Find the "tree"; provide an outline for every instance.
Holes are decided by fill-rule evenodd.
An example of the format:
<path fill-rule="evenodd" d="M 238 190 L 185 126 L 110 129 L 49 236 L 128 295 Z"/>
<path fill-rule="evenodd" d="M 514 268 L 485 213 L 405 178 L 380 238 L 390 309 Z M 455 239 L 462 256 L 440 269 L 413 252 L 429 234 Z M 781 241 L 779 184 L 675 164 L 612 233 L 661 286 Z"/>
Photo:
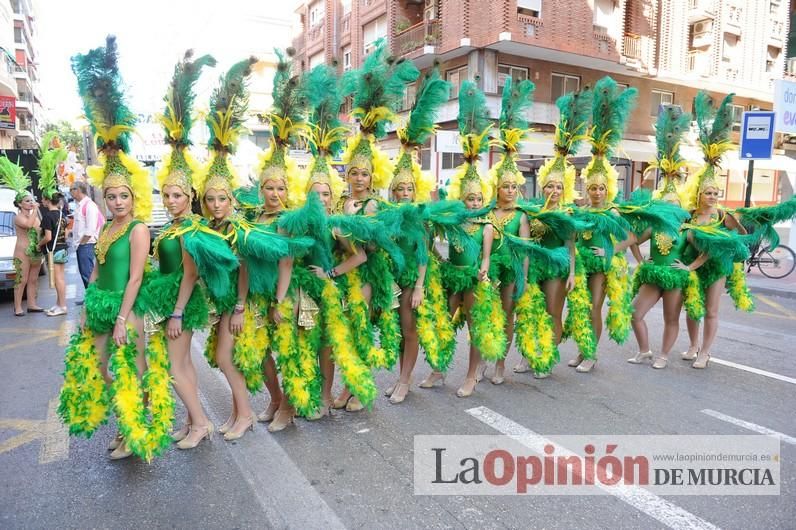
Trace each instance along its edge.
<path fill-rule="evenodd" d="M 79 162 L 83 163 L 85 159 L 82 134 L 73 127 L 71 123 L 65 120 L 61 120 L 55 123 L 49 123 L 45 125 L 43 132 L 56 131 L 60 140 L 64 147 L 75 152 Z"/>

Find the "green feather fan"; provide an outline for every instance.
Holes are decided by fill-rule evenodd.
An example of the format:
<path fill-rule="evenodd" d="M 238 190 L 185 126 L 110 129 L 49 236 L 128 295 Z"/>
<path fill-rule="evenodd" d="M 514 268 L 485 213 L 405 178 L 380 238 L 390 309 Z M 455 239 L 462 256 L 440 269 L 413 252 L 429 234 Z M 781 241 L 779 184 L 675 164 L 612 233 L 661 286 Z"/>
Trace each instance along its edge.
<path fill-rule="evenodd" d="M 271 126 L 274 140 L 281 146 L 287 145 L 297 130 L 293 126 L 304 122 L 306 111 L 306 100 L 302 93 L 299 77 L 292 75 L 293 59 L 296 51 L 289 47 L 284 54 L 278 49 L 274 50 L 278 60 L 277 71 L 275 75 L 272 94 L 273 98 L 271 118 Z"/>
<path fill-rule="evenodd" d="M 353 104 L 355 109 L 359 109 L 358 115 L 365 116 L 380 108 L 385 109 L 391 113 L 397 112 L 401 106 L 406 88 L 406 84 L 413 82 L 418 78 L 419 72 L 412 62 L 402 58 L 397 59 L 389 55 L 387 44 L 383 38 L 376 42 L 373 50 L 365 59 L 360 69 L 348 72 L 343 79 L 343 89 L 345 94 L 353 94 Z M 376 138 L 382 138 L 386 133 L 386 123 L 387 115 L 380 119 L 364 120 L 360 125 L 362 132 L 366 134 L 374 134 Z"/>
<path fill-rule="evenodd" d="M 464 136 L 469 135 L 478 135 L 488 128 L 492 125 L 484 93 L 478 89 L 475 83 L 469 80 L 462 83 L 459 94 L 459 110 L 457 120 L 460 135 Z M 479 152 L 484 152 L 488 147 L 488 143 L 484 142 Z"/>
<path fill-rule="evenodd" d="M 251 74 L 251 68 L 258 61 L 254 56 L 233 65 L 226 74 L 220 77 L 219 86 L 212 92 L 209 103 L 210 112 L 206 120 L 210 130 L 208 148 L 217 151 L 225 151 L 234 155 L 235 141 L 245 122 L 245 116 L 248 106 L 248 98 L 246 78 Z"/>
<path fill-rule="evenodd" d="M 341 90 L 340 81 L 334 69 L 327 65 L 319 65 L 305 74 L 300 84 L 301 88 L 301 96 L 309 109 L 308 122 L 313 128 L 310 145 L 314 155 L 327 154 L 335 157 L 342 149 L 347 129 L 343 127 L 339 118 L 340 108 L 343 102 L 343 95 Z"/>
<path fill-rule="evenodd" d="M 118 51 L 115 37 L 110 35 L 106 39 L 106 46 L 93 49 L 85 54 L 77 54 L 71 58 L 71 67 L 78 80 L 78 91 L 83 103 L 84 113 L 92 128 L 92 132 L 97 136 L 97 147 L 101 149 L 107 143 L 115 143 L 124 153 L 129 152 L 129 142 L 130 132 L 136 122 L 136 116 L 125 104 L 122 82 L 118 67 Z M 123 130 L 113 129 L 118 126 L 122 126 Z"/>
<path fill-rule="evenodd" d="M 434 132 L 434 126 L 440 106 L 449 100 L 451 84 L 440 77 L 439 71 L 436 67 L 422 77 L 417 90 L 415 102 L 412 106 L 406 126 L 400 134 L 403 145 L 412 146 L 422 146 Z"/>
<path fill-rule="evenodd" d="M 690 114 L 679 112 L 674 107 L 666 107 L 664 111 L 659 113 L 655 126 L 655 134 L 657 154 L 656 157 L 659 162 L 665 159 L 673 163 L 681 162 L 682 158 L 679 153 L 678 147 L 685 133 L 688 132 L 692 118 Z"/>
<path fill-rule="evenodd" d="M 0 157 L 0 185 L 8 187 L 15 191 L 15 200 L 19 201 L 30 193 L 29 189 L 31 185 L 31 179 L 20 165 L 14 163 L 4 155 Z"/>
<path fill-rule="evenodd" d="M 596 83 L 593 93 L 592 116 L 593 128 L 592 132 L 593 144 L 592 153 L 596 155 L 600 154 L 609 158 L 613 155 L 613 151 L 622 139 L 624 130 L 637 98 L 638 90 L 632 87 L 622 90 L 612 78 L 606 76 Z"/>
<path fill-rule="evenodd" d="M 68 155 L 67 151 L 63 147 L 51 148 L 50 146 L 56 138 L 55 133 L 49 132 L 42 139 L 42 143 L 38 161 L 38 172 L 40 177 L 38 184 L 40 190 L 45 198 L 50 198 L 57 190 L 57 182 L 56 171 L 57 167 L 61 162 L 65 161 Z"/>
<path fill-rule="evenodd" d="M 796 215 L 796 197 L 792 197 L 779 205 L 758 207 L 738 208 L 734 212 L 741 215 L 741 219 L 744 225 L 752 228 L 755 233 L 763 232 L 759 234 L 761 238 L 766 240 L 772 249 L 779 245 L 779 236 L 773 226 L 774 224 L 793 219 Z"/>
<path fill-rule="evenodd" d="M 531 108 L 533 101 L 532 97 L 535 89 L 535 84 L 528 80 L 524 80 L 518 83 L 514 84 L 511 78 L 507 78 L 503 90 L 501 104 L 501 113 L 499 119 L 499 127 L 503 137 L 503 131 L 514 129 L 527 130 L 529 126 L 528 121 L 525 116 L 526 111 Z"/>
<path fill-rule="evenodd" d="M 588 132 L 592 111 L 592 92 L 588 89 L 578 92 L 571 92 L 560 97 L 556 101 L 560 116 L 555 141 L 556 150 L 565 156 L 576 152 Z"/>
<path fill-rule="evenodd" d="M 732 108 L 730 105 L 735 94 L 731 93 L 725 96 L 719 106 L 714 109 L 712 99 L 705 91 L 700 91 L 695 98 L 694 107 L 696 119 L 699 131 L 699 137 L 700 143 L 706 146 L 719 143 L 729 138 L 732 125 Z"/>
<path fill-rule="evenodd" d="M 166 105 L 163 115 L 163 122 L 166 134 L 165 141 L 174 146 L 187 146 L 192 144 L 189 138 L 193 122 L 192 108 L 195 98 L 194 87 L 201 73 L 202 68 L 206 66 L 212 67 L 216 66 L 216 60 L 210 55 L 205 55 L 193 60 L 193 50 L 188 50 L 185 54 L 183 60 L 176 64 L 168 91 L 164 98 Z"/>

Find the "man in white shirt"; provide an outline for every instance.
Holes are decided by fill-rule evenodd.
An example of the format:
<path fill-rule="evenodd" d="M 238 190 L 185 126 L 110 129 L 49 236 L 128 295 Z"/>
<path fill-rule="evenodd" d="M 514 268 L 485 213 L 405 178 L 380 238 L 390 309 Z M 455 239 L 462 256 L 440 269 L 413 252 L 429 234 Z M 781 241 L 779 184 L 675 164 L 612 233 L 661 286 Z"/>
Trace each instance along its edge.
<path fill-rule="evenodd" d="M 70 188 L 70 193 L 77 203 L 74 215 L 73 239 L 76 245 L 76 252 L 79 272 L 85 287 L 89 286 L 88 282 L 94 267 L 94 250 L 104 219 L 97 204 L 87 194 L 88 188 L 85 182 L 77 181 Z"/>

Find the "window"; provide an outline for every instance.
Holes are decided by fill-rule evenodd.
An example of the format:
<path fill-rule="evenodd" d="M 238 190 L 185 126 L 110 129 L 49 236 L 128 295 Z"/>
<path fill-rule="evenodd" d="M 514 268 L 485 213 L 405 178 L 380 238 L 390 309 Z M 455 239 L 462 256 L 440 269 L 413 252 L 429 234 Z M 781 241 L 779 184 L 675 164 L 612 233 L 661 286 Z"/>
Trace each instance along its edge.
<path fill-rule="evenodd" d="M 594 4 L 593 23 L 595 30 L 600 29 L 606 33 L 609 33 L 609 30 L 614 27 L 614 0 L 595 0 Z"/>
<path fill-rule="evenodd" d="M 464 66 L 459 68 L 447 71 L 446 74 L 446 80 L 451 83 L 452 87 L 451 89 L 450 98 L 454 99 L 458 98 L 460 88 L 463 82 L 468 79 L 468 66 Z"/>
<path fill-rule="evenodd" d="M 727 62 L 731 62 L 735 60 L 738 48 L 739 38 L 737 35 L 732 34 L 728 33 L 724 33 L 722 55 L 722 61 Z"/>
<path fill-rule="evenodd" d="M 621 90 L 625 90 L 629 88 L 629 85 L 624 83 L 617 82 L 616 84 L 619 89 Z"/>
<path fill-rule="evenodd" d="M 314 27 L 318 25 L 323 23 L 324 16 L 325 12 L 325 1 L 320 1 L 314 3 L 310 5 L 309 10 L 309 23 L 310 27 Z"/>
<path fill-rule="evenodd" d="M 342 13 L 344 15 L 350 13 L 351 9 L 351 0 L 342 0 L 340 1 Z"/>
<path fill-rule="evenodd" d="M 551 91 L 552 101 L 555 102 L 560 97 L 570 92 L 578 91 L 580 87 L 580 77 L 563 74 L 553 73 L 552 76 Z"/>
<path fill-rule="evenodd" d="M 732 129 L 734 131 L 740 131 L 742 118 L 745 107 L 741 105 L 736 105 L 730 104 L 733 124 Z"/>
<path fill-rule="evenodd" d="M 367 24 L 363 28 L 364 55 L 368 55 L 373 48 L 377 40 L 386 36 L 387 24 L 387 17 L 385 15 Z"/>
<path fill-rule="evenodd" d="M 510 65 L 498 64 L 498 92 L 501 93 L 503 88 L 505 85 L 505 79 L 511 77 L 513 84 L 528 79 L 529 75 L 529 71 L 527 68 L 511 66 Z"/>
<path fill-rule="evenodd" d="M 352 68 L 351 59 L 351 50 L 350 46 L 346 46 L 343 50 L 342 57 L 343 55 L 343 71 L 347 71 Z"/>
<path fill-rule="evenodd" d="M 404 97 L 402 106 L 402 110 L 407 110 L 411 108 L 415 101 L 417 88 L 416 84 L 412 83 L 407 85 L 404 93 Z"/>
<path fill-rule="evenodd" d="M 542 0 L 517 0 L 517 6 L 518 14 L 535 17 L 537 18 L 541 18 L 541 8 Z"/>
<path fill-rule="evenodd" d="M 353 97 L 349 95 L 345 97 L 341 106 L 340 112 L 346 115 L 350 114 L 353 109 Z"/>
<path fill-rule="evenodd" d="M 780 0 L 770 0 L 769 4 L 770 8 L 770 14 L 775 15 L 779 10 L 780 4 Z"/>
<path fill-rule="evenodd" d="M 325 63 L 325 56 L 323 51 L 313 54 L 309 59 L 309 68 L 310 70 L 316 67 Z"/>
<path fill-rule="evenodd" d="M 445 152 L 441 154 L 441 169 L 454 169 L 458 167 L 464 163 L 464 158 L 462 153 L 453 153 Z"/>
<path fill-rule="evenodd" d="M 423 147 L 420 151 L 420 162 L 421 170 L 426 171 L 431 171 L 431 152 L 430 148 Z"/>
<path fill-rule="evenodd" d="M 780 56 L 781 52 L 781 48 L 774 47 L 769 45 L 767 48 L 766 68 L 766 72 L 770 73 L 774 72 L 775 68 Z"/>
<path fill-rule="evenodd" d="M 652 90 L 651 97 L 650 115 L 654 117 L 658 116 L 661 105 L 673 105 L 673 100 L 674 94 L 670 92 L 656 90 Z"/>
<path fill-rule="evenodd" d="M 17 43 L 24 44 L 23 33 L 22 28 L 14 28 L 14 33 L 15 43 Z"/>

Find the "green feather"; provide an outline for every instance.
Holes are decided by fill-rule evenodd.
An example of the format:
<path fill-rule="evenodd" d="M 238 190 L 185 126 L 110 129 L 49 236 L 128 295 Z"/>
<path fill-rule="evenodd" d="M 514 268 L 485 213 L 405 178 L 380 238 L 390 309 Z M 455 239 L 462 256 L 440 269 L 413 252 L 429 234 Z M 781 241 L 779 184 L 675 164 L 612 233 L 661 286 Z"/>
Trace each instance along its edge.
<path fill-rule="evenodd" d="M 774 248 L 779 245 L 779 236 L 773 226 L 774 224 L 793 219 L 796 217 L 796 197 L 792 197 L 781 204 L 770 206 L 739 208 L 733 211 L 740 215 L 745 226 L 751 227 L 756 233 L 762 231 L 761 239 L 767 240 L 770 248 Z"/>
<path fill-rule="evenodd" d="M 419 72 L 412 62 L 403 58 L 397 59 L 388 55 L 387 43 L 383 38 L 375 42 L 375 47 L 365 59 L 360 69 L 348 72 L 343 78 L 343 90 L 345 94 L 353 94 L 353 105 L 367 113 L 379 107 L 385 107 L 394 112 L 398 111 L 402 104 L 407 83 L 413 82 L 419 77 Z M 366 133 L 372 133 L 379 139 L 386 134 L 386 120 L 379 120 L 371 130 L 362 130 Z"/>
<path fill-rule="evenodd" d="M 481 134 L 485 129 L 491 125 L 489 110 L 486 103 L 486 98 L 483 92 L 478 88 L 474 82 L 468 80 L 463 82 L 460 88 L 459 97 L 458 127 L 461 136 Z M 482 152 L 488 148 L 488 142 L 482 142 Z"/>
<path fill-rule="evenodd" d="M 416 94 L 416 98 L 410 112 L 404 135 L 406 145 L 417 146 L 423 145 L 434 132 L 434 127 L 438 111 L 441 105 L 448 101 L 450 93 L 451 84 L 440 78 L 439 69 L 435 68 L 421 78 Z"/>
<path fill-rule="evenodd" d="M 607 151 L 603 154 L 610 158 L 615 148 L 621 140 L 629 117 L 635 105 L 638 92 L 636 88 L 631 87 L 623 90 L 619 88 L 615 81 L 607 76 L 597 82 L 593 91 L 592 118 L 593 127 L 592 138 L 596 140 L 600 140 L 605 137 L 607 141 Z"/>
<path fill-rule="evenodd" d="M 316 137 L 341 126 L 339 116 L 343 98 L 339 79 L 334 69 L 327 65 L 318 65 L 304 75 L 301 81 L 301 96 L 310 110 L 307 122 L 314 126 L 313 133 L 315 144 L 309 144 L 314 154 L 319 155 L 316 145 L 319 139 Z M 338 139 L 331 142 L 327 153 L 334 157 L 343 149 L 344 136 L 341 132 Z"/>
<path fill-rule="evenodd" d="M 189 253 L 195 263 L 200 276 L 205 283 L 212 296 L 218 299 L 225 298 L 233 287 L 229 274 L 238 269 L 239 263 L 237 256 L 233 253 L 228 243 L 222 238 L 215 234 L 210 233 L 200 228 L 201 222 L 194 217 L 183 221 L 183 227 L 192 229 L 181 235 L 185 251 Z"/>
<path fill-rule="evenodd" d="M 515 85 L 511 78 L 507 78 L 506 83 L 503 89 L 501 105 L 501 112 L 499 120 L 499 127 L 501 131 L 512 129 L 520 129 L 524 130 L 528 129 L 529 124 L 525 114 L 531 107 L 533 103 L 533 95 L 535 88 L 535 84 L 528 80 L 523 80 Z"/>
<path fill-rule="evenodd" d="M 0 158 L 0 185 L 9 187 L 16 192 L 16 201 L 20 200 L 29 193 L 28 189 L 31 187 L 31 179 L 20 165 L 14 163 L 3 154 Z"/>
<path fill-rule="evenodd" d="M 665 201 L 653 200 L 649 189 L 639 188 L 631 194 L 631 198 L 627 201 L 618 201 L 614 206 L 620 214 L 629 224 L 634 234 L 641 234 L 648 229 L 658 233 L 664 233 L 674 237 L 679 233 L 681 225 L 690 218 L 690 214 L 679 206 Z"/>
<path fill-rule="evenodd" d="M 182 124 L 182 133 L 180 138 L 174 139 L 170 136 L 170 131 L 166 130 L 166 142 L 175 145 L 191 146 L 189 137 L 193 122 L 192 108 L 195 98 L 194 87 L 201 73 L 202 68 L 206 66 L 212 67 L 216 66 L 216 60 L 211 55 L 205 55 L 193 60 L 193 49 L 185 52 L 184 59 L 175 65 L 173 76 L 164 100 L 168 103 L 163 113 L 165 117 L 178 123 Z"/>
<path fill-rule="evenodd" d="M 219 80 L 219 85 L 212 93 L 209 101 L 210 113 L 207 120 L 210 131 L 208 148 L 219 151 L 224 149 L 216 135 L 211 124 L 211 119 L 217 119 L 218 113 L 226 113 L 230 108 L 232 112 L 228 129 L 240 131 L 245 121 L 245 116 L 248 106 L 248 96 L 246 79 L 251 73 L 251 67 L 258 61 L 253 56 L 233 65 L 226 74 L 221 76 Z M 230 153 L 234 153 L 234 145 L 230 145 L 226 148 Z"/>
<path fill-rule="evenodd" d="M 50 146 L 55 137 L 51 130 L 42 140 L 42 143 L 38 161 L 38 167 L 39 179 L 38 186 L 44 197 L 49 198 L 57 191 L 57 178 L 56 173 L 57 167 L 61 162 L 65 161 L 68 155 L 67 151 L 63 147 L 51 148 Z"/>
<path fill-rule="evenodd" d="M 109 35 L 106 39 L 106 46 L 93 49 L 85 54 L 77 54 L 71 58 L 71 67 L 78 80 L 78 91 L 83 103 L 84 113 L 92 128 L 94 134 L 108 130 L 115 125 L 134 126 L 136 122 L 136 115 L 126 106 L 122 81 L 118 66 L 118 53 L 115 36 Z M 130 132 L 123 132 L 118 138 L 116 142 L 123 152 L 129 152 L 129 142 Z M 98 136 L 97 147 L 102 149 L 106 140 Z"/>
<path fill-rule="evenodd" d="M 576 138 L 588 132 L 592 111 L 592 92 L 588 88 L 582 91 L 568 93 L 556 99 L 556 105 L 559 110 L 559 121 L 557 128 L 561 133 L 563 143 L 556 145 L 557 150 L 565 154 L 576 153 L 583 139 Z"/>
<path fill-rule="evenodd" d="M 305 121 L 306 107 L 306 100 L 303 95 L 298 76 L 292 76 L 294 50 L 290 48 L 283 54 L 280 50 L 274 49 L 278 59 L 277 71 L 275 75 L 272 94 L 273 100 L 273 114 L 285 120 L 289 120 L 293 125 Z M 272 120 L 272 131 L 275 139 L 284 136 L 278 123 Z"/>
<path fill-rule="evenodd" d="M 683 159 L 676 148 L 681 141 L 686 132 L 688 132 L 692 118 L 690 114 L 679 112 L 674 107 L 666 107 L 663 111 L 659 113 L 655 126 L 656 135 L 657 161 L 666 159 L 674 162 L 678 162 Z"/>
<path fill-rule="evenodd" d="M 713 108 L 713 100 L 707 92 L 700 91 L 695 98 L 694 106 L 695 116 L 699 131 L 699 141 L 704 145 L 716 144 L 729 138 L 732 125 L 732 108 L 730 107 L 734 94 L 731 93 L 724 97 L 718 108 Z"/>

